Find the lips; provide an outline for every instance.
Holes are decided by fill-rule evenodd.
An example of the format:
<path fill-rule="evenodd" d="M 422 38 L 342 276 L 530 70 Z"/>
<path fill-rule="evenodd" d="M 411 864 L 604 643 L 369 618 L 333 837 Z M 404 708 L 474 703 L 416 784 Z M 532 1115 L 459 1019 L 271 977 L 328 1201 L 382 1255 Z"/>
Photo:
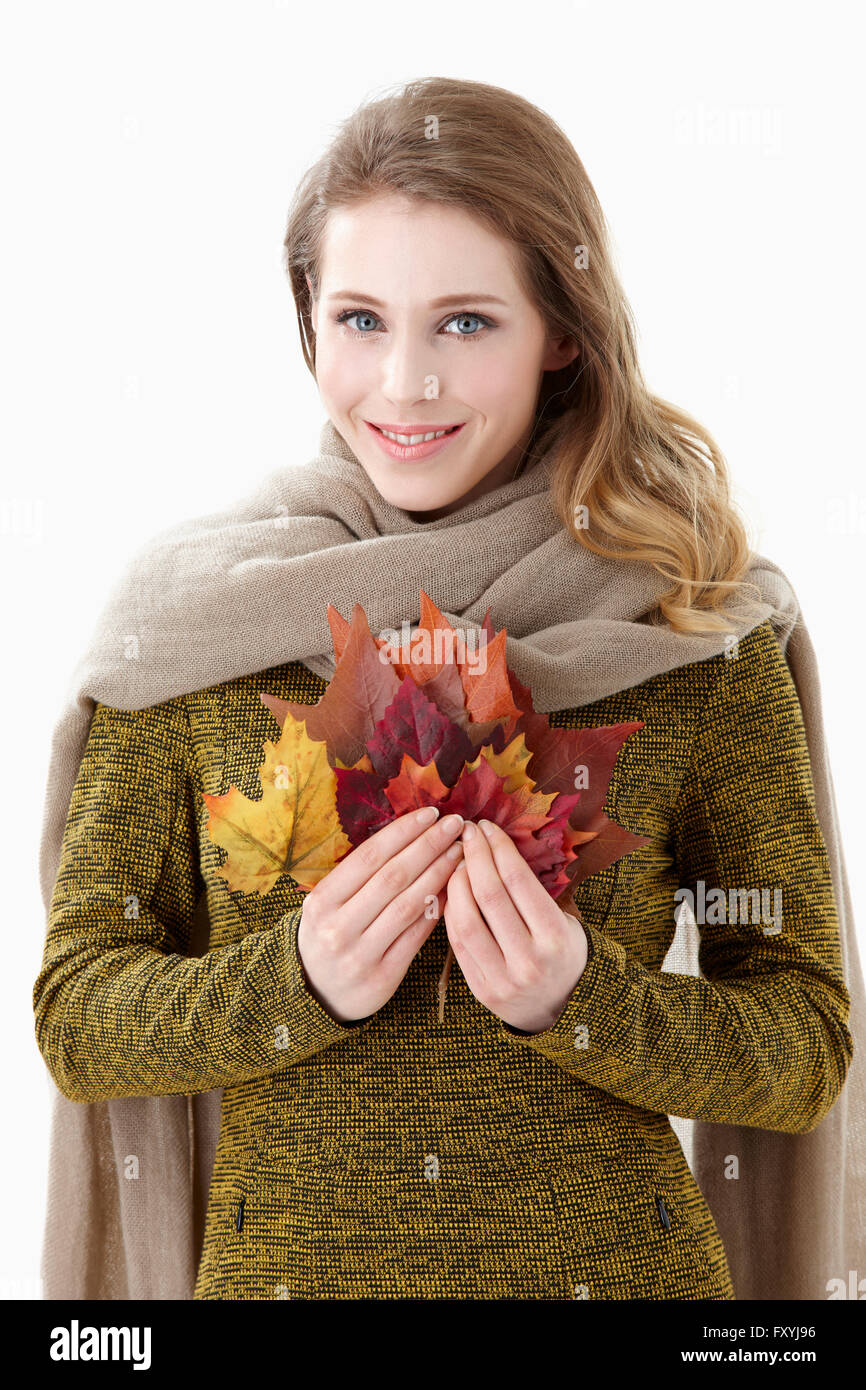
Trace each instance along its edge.
<path fill-rule="evenodd" d="M 396 429 L 388 424 L 377 425 L 369 421 L 364 422 L 379 446 L 389 457 L 400 462 L 412 462 L 425 459 L 449 445 L 462 431 L 464 423 L 450 424 L 399 425 Z M 437 433 L 444 431 L 439 437 L 409 445 L 403 444 L 388 437 L 384 430 L 394 433 L 399 433 L 407 436 Z"/>
<path fill-rule="evenodd" d="M 373 425 L 374 430 L 386 430 L 390 434 L 403 434 L 407 435 L 420 434 L 431 434 L 435 431 L 442 430 L 455 430 L 461 421 L 442 421 L 441 425 L 432 424 L 428 421 L 421 421 L 421 423 L 407 425 L 393 424 L 388 420 L 367 420 L 367 425 Z"/>

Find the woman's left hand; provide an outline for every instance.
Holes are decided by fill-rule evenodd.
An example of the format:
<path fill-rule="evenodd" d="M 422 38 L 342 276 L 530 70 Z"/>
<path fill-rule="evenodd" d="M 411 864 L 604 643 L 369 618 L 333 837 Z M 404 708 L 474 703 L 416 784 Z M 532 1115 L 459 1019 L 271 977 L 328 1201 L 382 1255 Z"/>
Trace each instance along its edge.
<path fill-rule="evenodd" d="M 463 831 L 464 856 L 448 880 L 444 915 L 449 941 L 469 987 L 477 999 L 510 1026 L 531 1034 L 546 1030 L 560 1017 L 585 967 L 588 947 L 581 922 L 558 907 L 505 831 L 492 822 L 481 820 L 477 828 L 468 820 Z"/>

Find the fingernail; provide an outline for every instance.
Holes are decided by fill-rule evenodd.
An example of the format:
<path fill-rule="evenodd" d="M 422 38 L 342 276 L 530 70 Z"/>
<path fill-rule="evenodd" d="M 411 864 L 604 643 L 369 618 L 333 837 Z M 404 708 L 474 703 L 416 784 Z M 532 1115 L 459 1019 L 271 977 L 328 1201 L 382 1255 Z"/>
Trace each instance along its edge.
<path fill-rule="evenodd" d="M 463 818 L 459 814 L 455 813 L 447 816 L 441 821 L 441 829 L 448 833 L 458 830 L 463 823 Z"/>
<path fill-rule="evenodd" d="M 493 827 L 491 822 L 486 819 L 479 820 L 479 825 L 485 836 L 490 839 Z"/>
<path fill-rule="evenodd" d="M 434 806 L 427 806 L 417 813 L 417 819 L 420 824 L 432 824 L 438 817 L 440 813 L 438 807 Z"/>
<path fill-rule="evenodd" d="M 464 825 L 462 835 L 463 840 L 468 840 L 472 838 L 476 832 L 475 826 L 471 821 L 467 821 Z"/>

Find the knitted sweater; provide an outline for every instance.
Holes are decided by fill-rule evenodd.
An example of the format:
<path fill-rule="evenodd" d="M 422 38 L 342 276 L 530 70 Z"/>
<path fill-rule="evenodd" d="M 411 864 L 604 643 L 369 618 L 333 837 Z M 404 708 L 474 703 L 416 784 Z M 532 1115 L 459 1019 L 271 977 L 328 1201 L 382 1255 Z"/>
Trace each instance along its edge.
<path fill-rule="evenodd" d="M 60 1091 L 74 1101 L 225 1090 L 196 1291 L 196 1299 L 343 1298 L 734 1298 L 727 1261 L 712 1214 L 688 1166 L 668 1115 L 794 1132 L 814 1129 L 839 1096 L 853 1052 L 829 864 L 815 808 L 807 743 L 796 689 L 768 621 L 740 639 L 738 652 L 689 664 L 583 707 L 550 715 L 556 727 L 645 721 L 618 755 L 605 809 L 612 819 L 652 842 L 581 883 L 573 892 L 588 938 L 589 960 L 560 1018 L 541 1034 L 519 1034 L 475 1000 L 456 964 L 439 1024 L 437 986 L 448 943 L 441 918 L 392 998 L 371 1018 L 343 1027 L 308 990 L 296 942 L 303 894 L 286 876 L 264 897 L 231 892 L 215 871 L 225 856 L 208 838 L 202 792 L 257 794 L 263 742 L 279 731 L 258 692 L 315 704 L 327 683 L 296 661 L 133 712 L 97 705 L 70 807 L 34 1004 L 38 1046 Z M 662 972 L 682 888 L 692 889 L 700 941 L 700 977 Z M 210 949 L 189 955 L 194 912 L 204 890 L 211 924 Z"/>

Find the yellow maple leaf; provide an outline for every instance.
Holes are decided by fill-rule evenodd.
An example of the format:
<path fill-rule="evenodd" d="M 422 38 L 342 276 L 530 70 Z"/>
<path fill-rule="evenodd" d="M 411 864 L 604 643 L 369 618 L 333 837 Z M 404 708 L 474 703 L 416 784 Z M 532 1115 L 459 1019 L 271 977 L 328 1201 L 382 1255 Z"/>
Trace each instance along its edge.
<path fill-rule="evenodd" d="M 522 731 L 498 754 L 494 753 L 490 745 L 483 745 L 481 752 L 494 771 L 505 780 L 503 790 L 507 795 L 513 793 L 522 785 L 529 785 L 532 790 L 535 784 L 526 772 L 526 765 L 532 756 L 532 752 L 526 747 L 525 736 Z M 470 766 L 478 766 L 477 759 Z"/>
<path fill-rule="evenodd" d="M 211 841 L 229 851 L 229 858 L 216 872 L 225 878 L 231 891 L 267 894 L 282 874 L 290 874 L 302 888 L 313 888 L 352 845 L 342 830 L 336 808 L 336 777 L 328 761 L 326 742 L 309 739 L 305 723 L 287 714 L 278 743 L 264 742 L 265 759 L 258 773 L 263 790 L 260 800 L 250 800 L 234 785 L 223 795 L 203 794 L 210 813 L 207 828 Z"/>

